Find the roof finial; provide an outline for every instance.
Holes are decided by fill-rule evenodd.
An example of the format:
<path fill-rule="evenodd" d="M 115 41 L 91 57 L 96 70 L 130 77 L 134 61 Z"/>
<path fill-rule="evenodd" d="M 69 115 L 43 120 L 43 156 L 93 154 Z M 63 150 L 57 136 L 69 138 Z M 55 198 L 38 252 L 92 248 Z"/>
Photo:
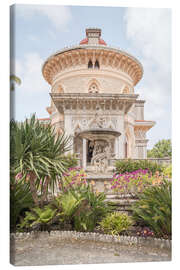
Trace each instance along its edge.
<path fill-rule="evenodd" d="M 107 44 L 103 41 L 105 40 L 100 39 L 101 35 L 101 29 L 97 28 L 87 28 L 86 31 L 86 38 L 81 41 L 80 44 L 81 45 L 87 44 L 90 45 L 105 45 Z"/>
<path fill-rule="evenodd" d="M 94 44 L 92 45 L 96 44 L 99 44 L 99 42 L 101 34 L 101 29 L 95 28 L 89 28 L 87 29 L 86 30 L 86 35 L 88 39 L 88 44 Z"/>

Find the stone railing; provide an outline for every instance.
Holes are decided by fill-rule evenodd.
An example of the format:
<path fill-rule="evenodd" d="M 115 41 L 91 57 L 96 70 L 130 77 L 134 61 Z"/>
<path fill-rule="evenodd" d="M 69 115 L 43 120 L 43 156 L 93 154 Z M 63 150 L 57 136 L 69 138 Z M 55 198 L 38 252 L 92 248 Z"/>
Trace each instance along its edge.
<path fill-rule="evenodd" d="M 167 157 L 168 158 L 164 157 L 166 158 L 155 158 L 139 159 L 130 159 L 133 161 L 137 161 L 146 160 L 154 162 L 158 164 L 169 165 L 170 165 L 172 161 L 171 158 Z M 109 165 L 111 166 L 115 166 L 116 161 L 126 161 L 129 159 L 113 159 L 109 160 Z"/>

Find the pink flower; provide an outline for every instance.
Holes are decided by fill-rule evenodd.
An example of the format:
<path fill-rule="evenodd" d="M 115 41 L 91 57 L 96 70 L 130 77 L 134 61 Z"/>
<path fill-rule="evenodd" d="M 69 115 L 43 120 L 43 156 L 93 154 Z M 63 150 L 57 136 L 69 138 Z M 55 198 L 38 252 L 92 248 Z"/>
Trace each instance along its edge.
<path fill-rule="evenodd" d="M 23 176 L 22 173 L 18 173 L 15 177 L 16 180 L 20 180 Z"/>

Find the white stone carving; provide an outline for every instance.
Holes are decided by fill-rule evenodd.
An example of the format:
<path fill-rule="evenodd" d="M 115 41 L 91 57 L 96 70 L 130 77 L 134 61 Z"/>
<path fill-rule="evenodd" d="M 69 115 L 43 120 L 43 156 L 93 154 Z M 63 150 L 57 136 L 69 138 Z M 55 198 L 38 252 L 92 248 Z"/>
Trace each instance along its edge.
<path fill-rule="evenodd" d="M 98 172 L 106 172 L 108 165 L 108 161 L 113 155 L 111 149 L 111 144 L 109 142 L 105 141 L 101 140 L 103 141 L 95 141 L 94 146 L 93 155 L 91 161 L 91 165 L 94 166 L 95 171 Z"/>

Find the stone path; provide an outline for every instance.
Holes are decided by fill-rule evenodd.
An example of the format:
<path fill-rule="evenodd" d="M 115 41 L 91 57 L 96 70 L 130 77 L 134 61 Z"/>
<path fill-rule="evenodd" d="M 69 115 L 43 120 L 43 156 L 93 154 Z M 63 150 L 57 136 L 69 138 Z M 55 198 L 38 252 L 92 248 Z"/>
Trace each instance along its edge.
<path fill-rule="evenodd" d="M 16 239 L 11 245 L 11 263 L 17 266 L 51 265 L 80 264 L 87 264 L 110 263 L 133 262 L 167 261 L 171 261 L 171 254 L 170 250 L 132 245 L 124 245 L 116 243 L 107 243 L 83 240 L 79 240 L 75 239 L 68 240 L 52 239 L 32 239 L 20 240 Z"/>

